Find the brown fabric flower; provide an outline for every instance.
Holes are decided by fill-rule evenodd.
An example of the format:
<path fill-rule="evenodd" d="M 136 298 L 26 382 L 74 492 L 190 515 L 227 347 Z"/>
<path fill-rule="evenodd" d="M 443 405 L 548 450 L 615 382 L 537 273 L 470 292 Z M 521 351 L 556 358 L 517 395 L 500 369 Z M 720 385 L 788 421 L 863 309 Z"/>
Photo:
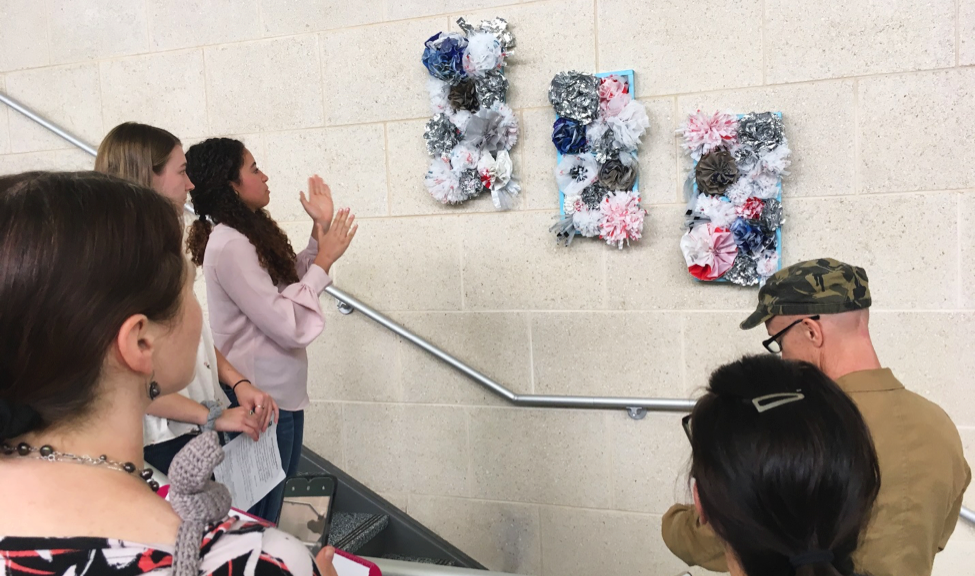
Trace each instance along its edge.
<path fill-rule="evenodd" d="M 611 190 L 616 191 L 628 191 L 632 189 L 637 177 L 637 167 L 635 164 L 631 166 L 626 166 L 618 157 L 607 160 L 600 169 L 599 178 L 599 183 Z"/>
<path fill-rule="evenodd" d="M 466 79 L 451 87 L 448 98 L 450 103 L 454 110 L 467 110 L 475 113 L 479 107 L 479 103 L 476 88 L 474 83 L 471 79 Z"/>
<path fill-rule="evenodd" d="M 696 167 L 696 180 L 698 191 L 712 195 L 721 195 L 738 178 L 738 171 L 734 157 L 726 150 L 717 150 L 703 156 Z"/>

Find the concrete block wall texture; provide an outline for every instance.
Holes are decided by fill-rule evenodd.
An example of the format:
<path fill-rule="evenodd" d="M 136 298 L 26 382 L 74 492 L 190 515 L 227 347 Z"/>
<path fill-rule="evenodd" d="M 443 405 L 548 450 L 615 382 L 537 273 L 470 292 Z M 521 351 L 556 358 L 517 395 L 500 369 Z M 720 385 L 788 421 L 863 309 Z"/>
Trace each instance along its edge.
<path fill-rule="evenodd" d="M 92 143 L 123 119 L 153 123 L 175 131 L 188 145 L 215 134 L 242 137 L 270 177 L 272 213 L 300 248 L 311 228 L 296 198 L 308 175 L 320 172 L 361 220 L 361 231 L 333 275 L 340 286 L 520 393 L 691 396 L 704 385 L 710 369 L 745 352 L 761 353 L 762 331 L 741 333 L 736 326 L 756 300 L 755 291 L 693 283 L 679 252 L 685 161 L 673 134 L 684 115 L 697 109 L 782 110 L 794 154 L 793 175 L 785 184 L 784 261 L 831 255 L 867 267 L 875 298 L 873 329 L 881 357 L 910 387 L 942 405 L 961 430 L 971 461 L 975 457 L 975 168 L 968 155 L 975 141 L 975 0 L 891 0 L 881 3 L 766 0 L 539 0 L 204 0 L 0 0 L 0 89 Z M 687 498 L 685 471 L 689 450 L 676 415 L 652 414 L 637 423 L 621 412 L 519 409 L 510 407 L 361 316 L 342 317 L 325 296 L 328 323 L 324 335 L 312 345 L 307 443 L 490 567 L 529 575 L 676 575 L 682 567 L 659 540 L 659 518 L 672 501 Z M 506 17 L 518 37 L 518 51 L 509 64 L 510 98 L 523 128 L 512 158 L 525 188 L 513 212 L 496 213 L 487 197 L 456 208 L 431 200 L 421 182 L 428 163 L 421 136 L 428 113 L 421 43 L 438 30 L 455 29 L 458 18 Z M 577 241 L 569 251 L 557 247 L 547 231 L 557 210 L 547 86 L 555 72 L 572 68 L 599 72 L 632 67 L 653 125 L 641 151 L 643 201 L 649 209 L 644 241 L 622 252 L 595 242 Z M 27 169 L 90 169 L 92 159 L 11 111 L 0 108 L 0 174 Z M 961 526 L 936 564 L 937 575 L 969 573 L 975 553 L 975 529 Z"/>

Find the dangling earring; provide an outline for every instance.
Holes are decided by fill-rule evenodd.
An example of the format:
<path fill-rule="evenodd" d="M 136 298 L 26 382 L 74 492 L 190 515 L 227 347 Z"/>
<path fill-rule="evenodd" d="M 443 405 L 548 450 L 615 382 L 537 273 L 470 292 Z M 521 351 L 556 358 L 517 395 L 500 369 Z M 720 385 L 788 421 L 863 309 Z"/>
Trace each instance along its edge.
<path fill-rule="evenodd" d="M 148 387 L 148 396 L 151 402 L 160 396 L 161 392 L 160 386 L 158 384 L 154 379 L 154 374 L 150 377 L 150 381 Z"/>

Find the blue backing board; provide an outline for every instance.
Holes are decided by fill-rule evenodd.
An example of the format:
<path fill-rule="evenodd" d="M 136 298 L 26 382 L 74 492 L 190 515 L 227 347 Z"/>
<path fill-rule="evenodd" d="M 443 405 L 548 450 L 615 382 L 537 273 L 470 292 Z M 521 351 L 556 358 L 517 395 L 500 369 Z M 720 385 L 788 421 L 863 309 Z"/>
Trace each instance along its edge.
<path fill-rule="evenodd" d="M 782 270 L 782 225 L 776 231 L 776 251 L 778 259 L 778 270 Z M 712 283 L 714 282 L 723 283 L 729 282 L 723 277 L 713 280 L 705 281 L 692 276 L 695 281 L 705 283 Z M 778 182 L 778 193 L 776 198 L 781 204 L 782 198 L 782 180 L 780 175 Z M 693 183 L 694 199 L 699 193 L 696 181 Z M 773 113 L 781 119 L 783 114 L 780 112 Z M 696 171 L 697 162 L 695 162 L 692 171 Z M 742 118 L 745 114 L 737 114 L 738 119 Z M 722 197 L 722 200 L 731 202 L 726 197 Z"/>
<path fill-rule="evenodd" d="M 603 78 L 615 75 L 625 78 L 627 82 L 631 96 L 635 95 L 634 72 L 631 68 L 630 70 L 626 70 L 611 72 L 599 73 L 593 74 L 599 78 Z M 565 216 L 564 205 L 565 196 L 562 190 L 559 190 L 559 209 L 561 218 Z M 639 173 L 632 189 L 634 191 L 639 191 Z M 563 160 L 563 154 L 556 149 L 557 157 L 557 165 Z M 556 114 L 556 120 L 560 117 Z"/>

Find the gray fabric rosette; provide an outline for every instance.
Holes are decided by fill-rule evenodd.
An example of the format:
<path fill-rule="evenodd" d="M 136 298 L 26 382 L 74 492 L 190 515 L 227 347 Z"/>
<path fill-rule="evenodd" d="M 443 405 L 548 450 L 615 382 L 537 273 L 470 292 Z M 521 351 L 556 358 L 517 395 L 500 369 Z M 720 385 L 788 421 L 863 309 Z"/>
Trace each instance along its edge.
<path fill-rule="evenodd" d="M 728 187 L 735 182 L 738 176 L 738 171 L 735 160 L 727 150 L 717 150 L 703 156 L 697 165 L 695 173 L 696 181 L 699 191 L 711 195 L 722 195 Z"/>
<path fill-rule="evenodd" d="M 620 157 L 614 157 L 606 161 L 602 166 L 599 173 L 599 184 L 611 190 L 617 191 L 622 190 L 627 191 L 632 189 L 636 181 L 638 173 L 638 166 L 635 162 L 628 164 L 623 162 Z"/>

